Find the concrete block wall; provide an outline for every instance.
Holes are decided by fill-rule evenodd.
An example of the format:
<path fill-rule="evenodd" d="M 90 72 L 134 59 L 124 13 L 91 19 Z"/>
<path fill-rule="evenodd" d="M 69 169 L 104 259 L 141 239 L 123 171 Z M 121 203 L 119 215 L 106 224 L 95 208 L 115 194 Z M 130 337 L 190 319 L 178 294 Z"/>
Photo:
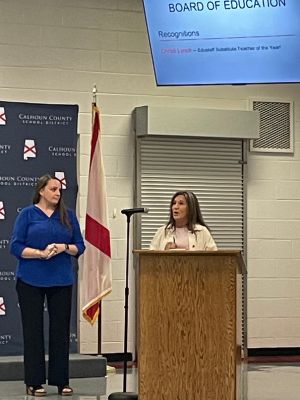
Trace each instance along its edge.
<path fill-rule="evenodd" d="M 249 347 L 300 347 L 300 340 L 298 332 L 300 324 L 300 311 L 299 306 L 300 298 L 300 253 L 299 249 L 300 229 L 300 214 L 299 209 L 300 203 L 299 188 L 300 172 L 299 165 L 300 149 L 299 126 L 299 95 L 292 98 L 296 103 L 295 120 L 295 151 L 293 155 L 257 155 L 251 154 L 249 161 L 248 192 L 248 257 L 249 281 L 248 303 Z"/>
<path fill-rule="evenodd" d="M 123 312 L 126 221 L 119 210 L 133 205 L 134 166 L 134 138 L 131 114 L 135 107 L 145 105 L 232 109 L 248 109 L 249 98 L 280 98 L 295 101 L 295 154 L 287 156 L 249 154 L 248 173 L 248 256 L 249 282 L 249 347 L 300 346 L 299 320 L 300 282 L 299 262 L 300 220 L 299 194 L 300 168 L 300 96 L 299 85 L 278 85 L 179 87 L 156 87 L 141 0 L 26 0 L 0 0 L 0 100 L 79 105 L 79 156 L 78 160 L 79 198 L 78 214 L 83 228 L 85 215 L 91 124 L 92 88 L 96 84 L 98 91 L 97 102 L 101 109 L 102 144 L 106 171 L 112 248 L 113 292 L 103 302 L 102 331 L 102 353 L 123 352 Z M 80 318 L 80 351 L 84 353 L 97 353 L 97 327 L 91 327 Z M 131 280 L 129 351 L 135 352 L 134 326 L 134 276 L 132 272 Z"/>

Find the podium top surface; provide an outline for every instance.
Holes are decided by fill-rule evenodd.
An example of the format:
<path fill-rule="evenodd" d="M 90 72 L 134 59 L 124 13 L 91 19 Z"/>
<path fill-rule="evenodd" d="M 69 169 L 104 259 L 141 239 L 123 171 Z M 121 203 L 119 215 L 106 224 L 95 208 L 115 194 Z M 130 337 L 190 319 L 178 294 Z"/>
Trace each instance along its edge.
<path fill-rule="evenodd" d="M 242 253 L 240 249 L 221 249 L 214 251 L 190 251 L 182 249 L 160 250 L 138 249 L 133 249 L 133 253 L 137 255 L 147 255 L 151 256 L 155 255 L 174 256 L 196 256 L 198 255 L 202 257 L 221 257 L 232 256 L 236 257 L 239 265 L 240 270 L 242 274 L 246 274 L 247 272 L 245 265 L 244 259 Z"/>

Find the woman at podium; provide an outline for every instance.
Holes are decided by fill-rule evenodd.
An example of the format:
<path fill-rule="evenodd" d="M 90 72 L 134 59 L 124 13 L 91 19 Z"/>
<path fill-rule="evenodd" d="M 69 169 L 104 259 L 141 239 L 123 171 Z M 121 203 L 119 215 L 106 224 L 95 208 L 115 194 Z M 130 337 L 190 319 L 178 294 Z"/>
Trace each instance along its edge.
<path fill-rule="evenodd" d="M 190 191 L 180 191 L 175 193 L 172 197 L 170 204 L 169 220 L 167 224 L 160 227 L 155 234 L 150 245 L 150 250 L 172 250 L 176 249 L 185 250 L 217 250 L 216 244 L 202 216 L 198 200 L 195 194 Z"/>

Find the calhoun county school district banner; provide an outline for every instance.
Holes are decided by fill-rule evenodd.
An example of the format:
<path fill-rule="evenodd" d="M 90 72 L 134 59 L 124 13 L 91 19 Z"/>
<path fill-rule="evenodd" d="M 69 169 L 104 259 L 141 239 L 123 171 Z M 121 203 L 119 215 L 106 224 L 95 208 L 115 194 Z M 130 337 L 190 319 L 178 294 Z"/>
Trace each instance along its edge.
<path fill-rule="evenodd" d="M 16 282 L 15 277 L 16 259 L 9 254 L 9 242 L 14 222 L 18 214 L 22 208 L 32 203 L 34 189 L 38 178 L 46 173 L 54 174 L 62 183 L 64 200 L 68 207 L 75 209 L 77 192 L 76 153 L 78 105 L 64 105 L 42 104 L 19 103 L 0 101 L 0 356 L 22 354 L 22 335 L 21 318 L 15 288 Z M 71 328 L 71 351 L 75 352 L 77 339 L 76 330 L 76 290 L 74 290 L 73 309 Z M 45 324 L 47 329 L 47 313 L 45 313 Z M 77 266 L 74 262 L 74 271 L 77 272 Z"/>

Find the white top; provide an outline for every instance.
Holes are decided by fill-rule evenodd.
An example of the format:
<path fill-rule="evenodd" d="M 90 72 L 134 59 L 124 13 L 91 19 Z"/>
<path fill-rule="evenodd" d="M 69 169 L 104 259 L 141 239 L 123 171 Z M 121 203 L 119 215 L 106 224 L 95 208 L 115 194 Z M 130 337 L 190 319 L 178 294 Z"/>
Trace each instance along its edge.
<path fill-rule="evenodd" d="M 217 250 L 216 244 L 212 236 L 207 228 L 199 224 L 195 225 L 195 232 L 188 231 L 188 245 L 187 250 Z M 159 228 L 155 234 L 150 245 L 150 250 L 165 250 L 165 247 L 168 242 L 174 242 L 174 236 L 176 243 L 175 229 L 171 228 L 166 229 L 166 225 Z M 176 231 L 179 229 L 177 227 Z"/>
<path fill-rule="evenodd" d="M 188 250 L 189 246 L 188 230 L 187 227 L 183 227 L 181 228 L 176 228 L 173 235 L 174 241 L 175 245 L 176 243 L 177 248 Z"/>

